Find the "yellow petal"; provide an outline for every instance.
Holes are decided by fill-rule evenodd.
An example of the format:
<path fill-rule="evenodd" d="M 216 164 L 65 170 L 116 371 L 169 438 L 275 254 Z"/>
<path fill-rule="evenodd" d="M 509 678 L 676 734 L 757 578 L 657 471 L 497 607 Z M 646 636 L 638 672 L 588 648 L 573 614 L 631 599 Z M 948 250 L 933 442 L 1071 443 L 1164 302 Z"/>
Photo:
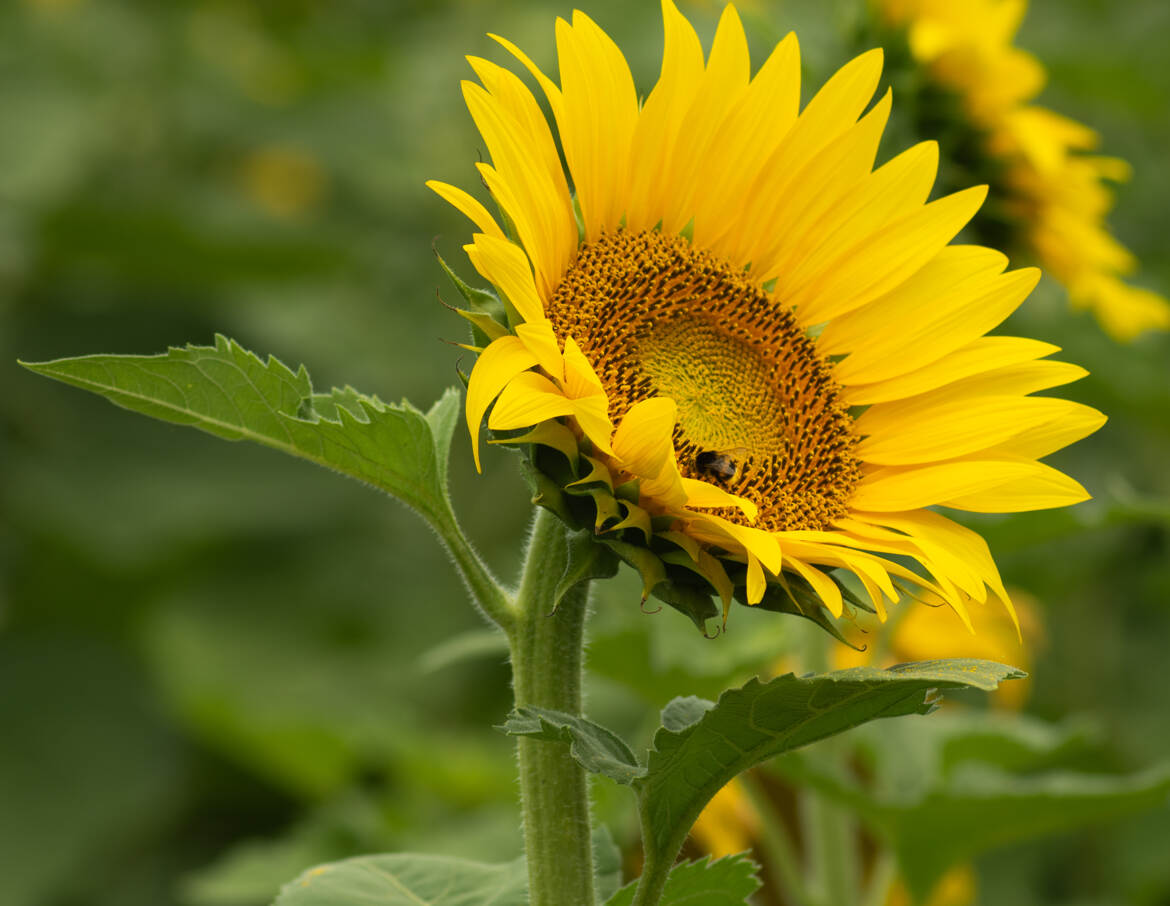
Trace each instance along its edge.
<path fill-rule="evenodd" d="M 759 560 L 749 553 L 747 559 L 746 593 L 749 605 L 753 605 L 762 600 L 766 590 L 766 581 Z"/>
<path fill-rule="evenodd" d="M 502 291 L 524 321 L 537 321 L 544 318 L 544 310 L 534 282 L 528 259 L 523 250 L 511 242 L 484 234 L 475 234 L 472 245 L 463 246 L 469 258 L 479 273 Z"/>
<path fill-rule="evenodd" d="M 621 460 L 623 467 L 633 474 L 644 478 L 656 478 L 662 470 L 665 459 L 674 456 L 672 435 L 677 418 L 677 408 L 673 399 L 666 397 L 656 397 L 636 403 L 629 409 L 613 435 L 612 447 L 616 456 Z"/>
<path fill-rule="evenodd" d="M 588 242 L 597 239 L 603 231 L 617 229 L 624 210 L 629 178 L 630 147 L 638 112 L 637 97 L 628 66 L 619 48 L 587 15 L 578 10 L 573 12 L 573 24 L 557 19 L 556 34 L 563 106 L 558 121 L 565 157 L 572 175 Z"/>
<path fill-rule="evenodd" d="M 479 356 L 470 376 L 465 404 L 466 419 L 471 438 L 473 454 L 477 470 L 482 472 L 478 447 L 480 425 L 487 409 L 508 383 L 521 373 L 536 365 L 536 357 L 514 336 L 504 336 L 491 343 Z"/>
<path fill-rule="evenodd" d="M 821 249 L 828 249 L 835 243 L 852 243 L 852 237 L 872 231 L 922 205 L 928 195 L 936 166 L 928 146 L 910 150 L 874 172 L 870 173 L 891 108 L 892 93 L 888 91 L 860 121 L 823 148 L 807 165 L 790 177 L 782 190 L 783 205 L 772 215 L 778 219 L 754 230 L 750 240 L 758 248 L 753 254 L 753 267 L 764 281 L 795 271 L 798 264 Z M 756 191 L 774 191 L 762 185 Z"/>
<path fill-rule="evenodd" d="M 854 509 L 873 512 L 898 512 L 934 505 L 947 505 L 962 509 L 991 512 L 999 511 L 995 507 L 978 505 L 979 499 L 994 500 L 997 488 L 1026 486 L 1035 479 L 1037 490 L 1048 494 L 1048 500 L 1064 499 L 1062 503 L 1049 502 L 1037 507 L 1019 507 L 1019 509 L 1042 508 L 1079 502 L 1089 496 L 1075 482 L 1048 466 L 1028 461 L 982 460 L 962 460 L 914 468 L 883 468 L 865 476 L 855 491 L 851 504 Z"/>
<path fill-rule="evenodd" d="M 565 392 L 572 398 L 590 396 L 600 393 L 604 394 L 604 388 L 592 365 L 588 360 L 572 336 L 567 336 L 564 343 Z"/>
<path fill-rule="evenodd" d="M 506 386 L 497 399 L 488 419 L 489 427 L 495 430 L 507 430 L 530 427 L 548 419 L 572 414 L 573 406 L 549 379 L 530 370 L 518 375 Z"/>
<path fill-rule="evenodd" d="M 736 507 L 740 509 L 748 519 L 754 521 L 758 514 L 758 507 L 748 499 L 732 494 L 708 482 L 686 478 L 682 478 L 682 485 L 687 494 L 687 506 L 694 508 L 715 508 Z"/>
<path fill-rule="evenodd" d="M 1039 272 L 1033 267 L 1000 275 L 990 272 L 991 260 L 983 257 L 988 269 L 975 270 L 980 256 L 972 254 L 969 271 L 952 271 L 951 282 L 943 275 L 945 259 L 953 261 L 965 251 L 964 247 L 950 247 L 909 283 L 864 310 L 865 320 L 847 324 L 850 331 L 881 321 L 866 340 L 849 340 L 852 353 L 835 367 L 835 376 L 843 383 L 869 383 L 907 374 L 922 366 L 938 361 L 952 351 L 969 343 L 999 323 L 1018 307 L 1038 281 Z M 900 334 L 892 327 L 896 323 L 902 326 Z M 836 343 L 835 333 L 826 343 Z"/>
<path fill-rule="evenodd" d="M 542 165 L 539 154 L 533 154 L 524 141 L 524 129 L 509 111 L 480 85 L 466 80 L 463 84 L 464 99 L 492 157 L 492 165 L 481 163 L 477 168 L 492 194 L 513 222 L 516 232 L 536 267 L 538 283 L 546 299 L 565 268 L 576 244 L 576 228 L 562 174 L 550 174 Z"/>
<path fill-rule="evenodd" d="M 743 266 L 751 260 L 745 256 L 749 244 L 744 241 L 742 214 L 758 182 L 769 179 L 775 184 L 775 174 L 765 170 L 765 164 L 796 120 L 800 92 L 799 49 L 795 34 L 790 33 L 778 45 L 750 83 L 742 98 L 719 127 L 715 140 L 708 141 L 700 171 L 706 176 L 694 187 L 694 243 Z"/>
<path fill-rule="evenodd" d="M 842 254 L 828 259 L 820 254 L 801 264 L 798 273 L 785 278 L 783 287 L 777 286 L 777 299 L 797 307 L 802 323 L 810 325 L 830 320 L 872 301 L 906 281 L 943 249 L 970 220 L 986 198 L 987 186 L 979 186 L 944 197 L 870 235 L 857 237 L 857 243 Z"/>
<path fill-rule="evenodd" d="M 1026 429 L 987 451 L 989 455 L 1008 458 L 1039 459 L 1049 455 L 1095 432 L 1105 424 L 1107 417 L 1097 409 L 1069 401 L 1066 409 L 1057 419 Z"/>
<path fill-rule="evenodd" d="M 723 125 L 732 109 L 747 90 L 750 76 L 750 62 L 746 40 L 740 20 L 733 5 L 728 4 L 723 9 L 710 54 L 700 83 L 683 121 L 670 162 L 671 167 L 667 191 L 662 198 L 662 228 L 665 233 L 680 232 L 695 215 L 695 195 L 709 179 L 706 156 L 713 145 L 723 140 Z"/>
<path fill-rule="evenodd" d="M 630 183 L 626 211 L 626 227 L 632 230 L 651 229 L 661 219 L 665 204 L 671 193 L 671 162 L 678 143 L 678 135 L 702 77 L 704 64 L 702 47 L 691 25 L 670 0 L 663 0 L 664 44 L 663 59 L 659 80 L 642 107 L 631 142 Z"/>
<path fill-rule="evenodd" d="M 858 434 L 867 435 L 856 447 L 856 454 L 862 461 L 882 465 L 893 466 L 932 462 L 963 456 L 993 447 L 1026 430 L 1061 420 L 1072 415 L 1076 404 L 1062 399 L 998 395 L 956 401 L 943 398 L 928 406 L 916 406 L 901 402 L 872 406 L 856 420 L 855 427 Z"/>
<path fill-rule="evenodd" d="M 843 396 L 847 405 L 854 406 L 888 402 L 911 397 L 946 386 L 979 373 L 1040 358 L 1059 351 L 1059 347 L 1041 341 L 1015 337 L 987 336 L 978 338 L 945 357 L 906 374 L 878 382 L 845 386 Z"/>
<path fill-rule="evenodd" d="M 608 402 L 604 394 L 593 394 L 595 395 L 575 397 L 571 399 L 573 415 L 585 436 L 599 452 L 609 455 L 613 455 L 611 440 L 613 433 L 613 425 L 608 416 Z"/>
<path fill-rule="evenodd" d="M 435 180 L 428 180 L 425 185 L 469 218 L 482 233 L 500 239 L 504 239 L 505 235 L 492 216 L 480 202 L 463 190 L 445 183 Z"/>
<path fill-rule="evenodd" d="M 939 503 L 944 506 L 976 512 L 1005 513 L 1068 506 L 1090 499 L 1090 495 L 1076 480 L 1043 463 L 1027 463 L 1031 468 L 1029 474 L 1013 481 L 1004 482 L 991 488 L 953 497 Z"/>
<path fill-rule="evenodd" d="M 544 317 L 516 325 L 515 334 L 536 359 L 538 363 L 553 380 L 559 382 L 564 379 L 564 362 L 550 321 Z"/>
<path fill-rule="evenodd" d="M 834 617 L 840 617 L 843 611 L 843 601 L 840 589 L 825 573 L 799 559 L 791 558 L 785 555 L 785 564 L 806 579 Z"/>

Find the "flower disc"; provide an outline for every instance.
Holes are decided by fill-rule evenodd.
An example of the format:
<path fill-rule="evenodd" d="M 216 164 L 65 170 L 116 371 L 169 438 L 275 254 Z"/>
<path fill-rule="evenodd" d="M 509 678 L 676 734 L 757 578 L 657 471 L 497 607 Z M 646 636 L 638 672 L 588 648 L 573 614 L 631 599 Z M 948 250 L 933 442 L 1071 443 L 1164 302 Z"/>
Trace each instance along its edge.
<path fill-rule="evenodd" d="M 687 239 L 654 231 L 631 232 L 622 230 L 583 245 L 548 305 L 548 316 L 559 339 L 573 336 L 594 366 L 608 396 L 610 416 L 619 421 L 635 403 L 655 397 L 671 397 L 678 408 L 673 447 L 683 477 L 713 481 L 758 507 L 757 526 L 768 530 L 829 529 L 832 519 L 846 515 L 848 499 L 860 479 L 860 464 L 852 452 L 858 440 L 828 363 L 789 310 L 780 307 L 739 268 L 693 246 Z M 723 515 L 745 524 L 748 520 L 739 510 L 729 509 Z"/>

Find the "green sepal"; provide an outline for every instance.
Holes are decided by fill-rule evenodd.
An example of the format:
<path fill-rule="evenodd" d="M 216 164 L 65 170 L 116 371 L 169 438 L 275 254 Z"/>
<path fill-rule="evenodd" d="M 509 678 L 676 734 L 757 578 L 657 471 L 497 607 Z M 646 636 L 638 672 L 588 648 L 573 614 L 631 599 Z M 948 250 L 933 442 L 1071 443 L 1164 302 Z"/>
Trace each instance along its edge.
<path fill-rule="evenodd" d="M 697 540 L 683 533 L 676 530 L 659 531 L 658 536 L 676 545 L 688 554 L 692 560 L 697 561 L 701 548 Z"/>
<path fill-rule="evenodd" d="M 670 515 L 660 515 L 651 517 L 651 525 L 656 535 L 669 530 L 677 521 L 675 517 Z"/>
<path fill-rule="evenodd" d="M 712 600 L 711 591 L 693 584 L 668 580 L 653 587 L 653 596 L 689 617 L 702 634 L 707 635 L 706 622 L 720 615 L 720 610 Z"/>
<path fill-rule="evenodd" d="M 576 438 L 567 426 L 557 420 L 546 420 L 533 428 L 515 436 L 493 436 L 488 443 L 518 448 L 522 445 L 538 444 L 560 452 L 565 457 L 572 468 L 577 469 L 579 452 Z"/>
<path fill-rule="evenodd" d="M 492 290 L 470 286 L 453 271 L 439 252 L 436 246 L 432 249 L 442 269 L 463 298 L 470 307 L 470 312 L 455 308 L 454 310 L 471 322 L 473 337 L 477 345 L 485 345 L 496 337 L 492 334 L 497 328 L 508 334 L 509 318 L 506 303 Z M 485 315 L 497 326 L 493 328 L 488 324 L 479 323 L 479 315 Z M 476 315 L 475 320 L 467 315 Z M 477 331 L 483 336 L 476 336 Z"/>
<path fill-rule="evenodd" d="M 576 532 L 566 529 L 567 539 L 567 561 L 565 571 L 558 583 L 554 595 L 553 608 L 554 612 L 566 594 L 579 584 L 594 579 L 608 579 L 615 575 L 619 567 L 619 559 L 613 551 L 596 541 L 592 533 L 585 531 Z"/>
<path fill-rule="evenodd" d="M 640 479 L 632 479 L 615 487 L 614 492 L 615 496 L 620 499 L 636 505 L 640 502 Z"/>
<path fill-rule="evenodd" d="M 454 312 L 469 322 L 472 328 L 472 338 L 474 343 L 482 348 L 501 337 L 510 335 L 510 331 L 485 312 L 477 312 L 453 307 Z"/>
<path fill-rule="evenodd" d="M 842 643 L 858 651 L 865 651 L 865 646 L 859 647 L 846 638 L 813 588 L 800 576 L 783 571 L 775 579 L 769 577 L 763 598 L 753 606 L 747 604 L 745 587 L 737 588 L 735 598 L 742 604 L 771 612 L 794 615 L 804 618 L 814 623 Z"/>
<path fill-rule="evenodd" d="M 571 494 L 586 493 L 591 489 L 602 485 L 612 498 L 614 491 L 612 477 L 608 468 L 605 464 L 591 456 L 581 453 L 581 458 L 589 467 L 590 471 L 583 477 L 571 482 L 566 485 L 566 491 Z"/>
<path fill-rule="evenodd" d="M 548 510 L 556 515 L 567 525 L 573 527 L 577 526 L 577 521 L 562 490 L 560 485 L 526 459 L 523 459 L 521 469 L 533 494 L 531 502 Z"/>
<path fill-rule="evenodd" d="M 598 542 L 608 547 L 623 561 L 638 571 L 643 583 L 642 600 L 644 603 L 658 584 L 668 582 L 664 564 L 658 556 L 647 548 L 613 539 L 598 537 Z"/>
<path fill-rule="evenodd" d="M 447 263 L 437 248 L 433 246 L 433 251 L 443 271 L 467 303 L 474 311 L 486 313 L 495 316 L 496 320 L 501 323 L 504 312 L 501 300 L 493 290 L 473 287 L 459 277 Z"/>
<path fill-rule="evenodd" d="M 826 573 L 831 580 L 837 585 L 841 592 L 844 601 L 865 612 L 876 615 L 877 611 L 871 602 L 856 594 L 839 576 L 837 570 L 831 570 Z"/>
<path fill-rule="evenodd" d="M 591 497 L 594 502 L 596 513 L 593 529 L 598 534 L 611 531 L 616 524 L 622 520 L 622 513 L 618 502 L 609 490 L 602 488 L 593 488 L 585 492 L 585 496 Z M 573 490 L 567 488 L 569 494 L 574 494 Z"/>
<path fill-rule="evenodd" d="M 723 605 L 723 623 L 725 628 L 729 607 L 734 595 L 734 586 L 718 559 L 700 549 L 697 552 L 697 559 L 693 559 L 686 550 L 673 550 L 660 555 L 664 562 L 686 569 L 705 582 L 710 588 L 709 594 L 718 594 Z"/>
<path fill-rule="evenodd" d="M 653 531 L 649 514 L 642 508 L 623 499 L 615 498 L 618 507 L 625 511 L 625 517 L 615 524 L 607 528 L 606 532 L 614 532 L 623 530 L 628 528 L 640 531 L 646 544 L 649 545 L 653 536 Z"/>

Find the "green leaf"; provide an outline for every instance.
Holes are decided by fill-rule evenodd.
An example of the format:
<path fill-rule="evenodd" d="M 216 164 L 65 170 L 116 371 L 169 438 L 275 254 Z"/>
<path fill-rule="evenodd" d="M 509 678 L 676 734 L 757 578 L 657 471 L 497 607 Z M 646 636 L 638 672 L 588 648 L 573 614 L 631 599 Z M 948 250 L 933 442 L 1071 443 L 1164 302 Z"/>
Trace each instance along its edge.
<path fill-rule="evenodd" d="M 303 365 L 295 373 L 272 356 L 265 362 L 225 337 L 217 336 L 214 348 L 190 345 L 155 356 L 96 355 L 24 365 L 30 370 L 104 396 L 116 405 L 170 422 L 191 426 L 229 440 L 250 440 L 317 463 L 370 484 L 402 500 L 434 524 L 449 519 L 446 485 L 447 458 L 451 434 L 458 419 L 458 393 L 450 388 L 426 415 L 406 402 L 396 406 L 346 388 L 327 395 L 315 394 Z"/>
<path fill-rule="evenodd" d="M 599 823 L 594 829 L 592 835 L 592 843 L 594 859 L 595 893 L 597 900 L 603 902 L 615 894 L 621 885 L 622 865 L 621 852 L 607 826 Z"/>
<path fill-rule="evenodd" d="M 613 732 L 586 719 L 554 710 L 535 707 L 522 707 L 512 712 L 500 729 L 509 735 L 534 737 L 548 741 L 570 743 L 570 754 L 588 771 L 609 777 L 619 783 L 630 784 L 643 775 L 645 771 L 628 745 Z"/>
<path fill-rule="evenodd" d="M 970 687 L 991 690 L 1002 680 L 1022 676 L 1016 669 L 986 661 L 957 659 L 902 665 L 888 670 L 857 668 L 801 678 L 788 674 L 763 684 L 755 678 L 741 688 L 725 692 L 714 706 L 693 720 L 702 706 L 696 701 L 669 706 L 665 715 L 676 729 L 664 726 L 657 732 L 644 776 L 634 782 L 642 803 L 645 848 L 659 861 L 673 858 L 705 804 L 730 780 L 759 762 L 874 719 L 930 711 L 934 704 L 933 689 Z"/>
<path fill-rule="evenodd" d="M 713 862 L 708 859 L 678 864 L 670 871 L 659 906 L 744 906 L 752 893 L 760 888 L 761 883 L 756 874 L 759 866 L 742 854 L 725 857 Z M 606 902 L 604 906 L 630 906 L 637 887 L 636 881 L 624 887 Z"/>
<path fill-rule="evenodd" d="M 1024 716 L 945 714 L 921 724 L 898 722 L 865 728 L 858 744 L 868 763 L 868 781 L 824 770 L 814 754 L 791 755 L 776 764 L 783 774 L 800 784 L 809 785 L 859 814 L 898 856 L 900 873 L 914 896 L 921 901 L 950 867 L 966 862 L 989 849 L 1072 829 L 1163 804 L 1170 793 L 1170 765 L 1132 775 L 1089 774 L 1070 771 L 1061 765 L 1082 760 L 1088 740 L 1083 728 L 1052 726 Z"/>
<path fill-rule="evenodd" d="M 716 705 L 712 702 L 695 696 L 677 697 L 669 702 L 661 713 L 661 720 L 663 728 L 671 732 L 680 732 L 698 722 L 709 711 Z"/>
<path fill-rule="evenodd" d="M 527 873 L 523 859 L 497 866 L 447 857 L 416 854 L 392 854 L 352 858 L 311 868 L 284 886 L 274 902 L 276 906 L 459 906 L 527 906 Z"/>

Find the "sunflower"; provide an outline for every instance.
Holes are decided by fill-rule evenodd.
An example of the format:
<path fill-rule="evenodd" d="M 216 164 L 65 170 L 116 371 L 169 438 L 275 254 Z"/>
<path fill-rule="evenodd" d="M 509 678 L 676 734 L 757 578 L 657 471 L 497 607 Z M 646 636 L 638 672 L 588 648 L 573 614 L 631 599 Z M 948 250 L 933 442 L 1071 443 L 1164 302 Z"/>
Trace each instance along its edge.
<path fill-rule="evenodd" d="M 581 11 L 556 23 L 559 86 L 510 41 L 493 36 L 537 82 L 550 108 L 563 155 L 534 95 L 514 72 L 481 58 L 468 58 L 479 82 L 464 81 L 463 94 L 492 160 L 477 169 L 503 215 L 498 219 L 466 191 L 441 182 L 427 183 L 479 229 L 465 249 L 476 271 L 498 290 L 499 311 L 484 293 L 467 290 L 479 353 L 467 387 L 466 416 L 477 466 L 484 415 L 494 440 L 525 448 L 538 500 L 641 572 L 645 590 L 702 622 L 735 599 L 821 621 L 862 607 L 882 615 L 901 590 L 937 594 L 967 620 L 967 603 L 1007 596 L 983 538 L 927 507 L 1004 512 L 1068 505 L 1088 498 L 1080 484 L 1038 459 L 1095 430 L 1105 419 L 1085 405 L 1031 394 L 1084 376 L 1082 368 L 1046 359 L 1057 347 L 1031 339 L 984 335 L 1018 307 L 1039 279 L 1036 269 L 1008 271 L 1005 255 L 987 248 L 948 244 L 978 210 L 987 189 L 973 188 L 928 202 L 938 163 L 936 144 L 927 141 L 872 169 L 891 104 L 889 93 L 870 105 L 883 67 L 880 49 L 845 64 L 800 110 L 800 55 L 795 35 L 784 37 L 753 77 L 744 32 L 734 7 L 726 6 L 706 60 L 696 32 L 669 0 L 663 0 L 665 55 L 657 84 L 641 105 L 623 54 L 603 30 Z"/>
<path fill-rule="evenodd" d="M 1101 139 L 1093 129 L 1031 102 L 1045 85 L 1046 73 L 1038 59 L 1011 44 L 1026 11 L 1026 0 L 876 0 L 884 22 L 904 31 L 911 56 L 940 88 L 957 96 L 961 113 L 973 127 L 971 142 L 997 175 L 994 187 L 1002 214 L 1032 256 L 1067 288 L 1073 306 L 1090 309 L 1115 339 L 1130 340 L 1146 329 L 1170 329 L 1170 302 L 1155 292 L 1126 284 L 1121 278 L 1137 270 L 1136 258 L 1112 236 L 1104 220 L 1114 203 L 1110 183 L 1124 181 L 1131 174 L 1128 164 L 1121 159 L 1093 154 Z"/>

